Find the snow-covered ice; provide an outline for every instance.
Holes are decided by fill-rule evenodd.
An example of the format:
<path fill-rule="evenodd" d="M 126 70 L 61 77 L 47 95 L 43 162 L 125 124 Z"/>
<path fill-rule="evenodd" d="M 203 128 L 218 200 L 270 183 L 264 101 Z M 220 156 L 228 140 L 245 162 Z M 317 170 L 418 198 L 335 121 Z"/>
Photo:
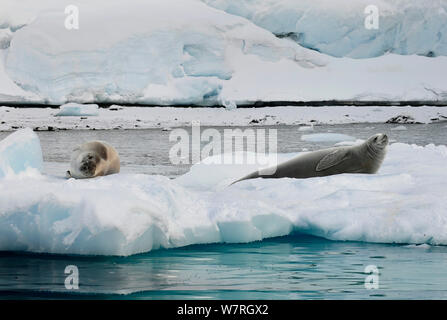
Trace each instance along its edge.
<path fill-rule="evenodd" d="M 86 104 L 70 103 L 66 103 L 68 104 L 61 105 L 59 109 L 60 110 L 59 112 L 54 115 L 56 116 L 98 116 L 99 114 L 98 109 L 98 105 L 96 104 Z"/>
<path fill-rule="evenodd" d="M 13 130 L 17 128 L 30 127 L 37 130 L 44 130 L 49 127 L 56 129 L 138 129 L 190 126 L 192 121 L 199 121 L 202 126 L 242 126 L 265 125 L 304 125 L 364 123 L 384 123 L 390 120 L 400 117 L 419 123 L 432 123 L 447 120 L 447 108 L 442 108 L 430 106 L 418 107 L 354 107 L 350 106 L 324 107 L 291 107 L 239 108 L 232 110 L 221 108 L 125 107 L 115 106 L 108 108 L 99 108 L 97 117 L 54 117 L 60 110 L 49 108 L 24 108 L 0 107 L 0 131 Z"/>
<path fill-rule="evenodd" d="M 0 49 L 0 101 L 27 101 L 58 104 L 69 102 L 88 103 L 108 102 L 115 103 L 140 103 L 161 105 L 180 104 L 215 105 L 231 101 L 230 107 L 259 101 L 384 100 L 427 100 L 446 101 L 447 91 L 444 75 L 447 71 L 446 42 L 445 3 L 432 0 L 427 8 L 415 0 L 393 0 L 389 6 L 381 2 L 385 16 L 379 31 L 365 30 L 363 23 L 358 24 L 358 16 L 363 17 L 364 0 L 352 5 L 343 0 L 341 4 L 324 1 L 285 1 L 278 4 L 272 1 L 239 2 L 230 4 L 226 1 L 170 0 L 126 1 L 125 8 L 117 1 L 30 1 L 3 0 L 0 18 L 1 42 L 4 49 Z M 275 25 L 285 30 L 296 25 L 296 17 L 302 17 L 297 28 L 307 35 L 304 43 L 278 38 L 269 27 Z M 78 30 L 68 30 L 63 26 L 66 15 L 63 9 L 70 4 L 80 7 L 80 26 Z M 312 41 L 321 41 L 321 46 L 327 46 L 327 51 L 346 50 L 335 54 L 343 58 L 335 58 L 306 47 L 318 48 Z M 346 57 L 361 55 L 376 58 L 354 59 Z M 240 13 L 246 4 L 248 14 L 253 10 L 255 15 Z M 267 15 L 264 25 L 255 18 Z M 431 52 L 437 57 L 417 56 Z M 327 16 L 329 23 L 320 23 Z M 396 10 L 403 4 L 405 10 Z M 355 13 L 355 19 L 348 18 Z"/>
<path fill-rule="evenodd" d="M 397 143 L 390 145 L 388 154 L 378 174 L 372 175 L 349 174 L 307 179 L 258 179 L 244 181 L 227 187 L 229 181 L 251 171 L 253 166 L 231 166 L 201 163 L 194 165 L 188 174 L 172 180 L 159 175 L 119 174 L 87 180 L 61 179 L 29 172 L 18 176 L 7 176 L 0 179 L 0 250 L 17 250 L 68 254 L 129 255 L 161 248 L 169 248 L 201 243 L 226 242 L 246 242 L 298 232 L 320 236 L 330 239 L 389 243 L 447 245 L 447 207 L 445 183 L 447 176 L 445 165 L 447 158 L 447 146 L 420 146 Z M 297 154 L 278 154 L 278 161 L 289 159 Z"/>
<path fill-rule="evenodd" d="M 42 152 L 38 136 L 30 129 L 26 127 L 26 129 L 19 130 L 11 134 L 0 142 L 0 178 L 7 176 L 14 176 L 18 174 L 26 172 L 31 173 L 35 173 L 41 171 L 43 166 L 43 161 Z"/>
<path fill-rule="evenodd" d="M 390 129 L 393 131 L 403 131 L 407 130 L 407 127 L 406 127 L 402 125 L 401 126 L 397 126 Z"/>

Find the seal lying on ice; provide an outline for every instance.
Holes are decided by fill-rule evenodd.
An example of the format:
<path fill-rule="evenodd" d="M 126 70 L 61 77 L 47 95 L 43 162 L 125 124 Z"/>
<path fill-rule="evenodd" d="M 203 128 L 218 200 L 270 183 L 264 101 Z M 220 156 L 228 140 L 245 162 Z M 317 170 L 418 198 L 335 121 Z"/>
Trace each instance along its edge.
<path fill-rule="evenodd" d="M 72 177 L 77 179 L 90 178 L 117 173 L 120 171 L 120 159 L 118 153 L 113 147 L 102 141 L 92 141 L 83 144 L 74 149 L 71 158 L 71 162 L 70 169 L 67 173 L 67 177 Z"/>
<path fill-rule="evenodd" d="M 264 174 L 259 170 L 248 175 L 232 183 L 249 179 L 260 178 L 282 178 L 286 177 L 293 178 L 303 178 L 318 177 L 346 173 L 365 173 L 369 174 L 376 173 L 380 167 L 386 154 L 386 148 L 388 144 L 388 137 L 384 134 L 376 134 L 361 144 L 347 147 L 346 146 L 329 148 L 307 153 L 296 157 L 278 165 L 275 172 L 271 174 Z M 269 173 L 274 171 L 269 169 Z"/>

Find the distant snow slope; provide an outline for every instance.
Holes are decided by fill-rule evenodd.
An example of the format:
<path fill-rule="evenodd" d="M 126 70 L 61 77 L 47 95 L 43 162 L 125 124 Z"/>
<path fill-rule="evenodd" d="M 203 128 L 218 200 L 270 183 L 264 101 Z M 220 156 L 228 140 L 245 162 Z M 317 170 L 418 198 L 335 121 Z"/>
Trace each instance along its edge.
<path fill-rule="evenodd" d="M 225 243 L 247 242 L 299 232 L 320 236 L 328 239 L 391 243 L 438 244 L 447 245 L 447 205 L 445 193 L 447 146 L 419 146 L 396 143 L 391 145 L 380 172 L 374 175 L 348 174 L 306 179 L 258 179 L 245 181 L 226 187 L 229 182 L 253 170 L 251 165 L 197 164 L 185 175 L 173 180 L 160 176 L 137 174 L 119 174 L 87 180 L 62 179 L 42 175 L 34 170 L 0 178 L 0 250 L 40 252 L 65 254 L 128 255 L 149 251 L 159 248 L 170 248 L 193 244 L 221 242 Z M 279 162 L 288 159 L 296 154 L 278 154 Z"/>
<path fill-rule="evenodd" d="M 305 47 L 312 48 L 324 53 L 339 57 L 367 58 L 379 56 L 390 52 L 405 55 L 447 55 L 447 2 L 443 0 L 354 0 L 285 0 L 281 1 L 273 0 L 202 0 L 207 4 L 232 14 L 244 17 L 279 36 L 287 36 Z M 379 29 L 365 29 L 364 24 L 366 15 L 365 8 L 370 5 L 375 5 L 379 10 Z"/>
<path fill-rule="evenodd" d="M 447 85 L 444 76 L 447 71 L 447 57 L 403 56 L 392 54 L 370 59 L 358 60 L 347 58 L 335 58 L 303 47 L 289 39 L 279 39 L 269 30 L 256 25 L 245 18 L 216 9 L 198 0 L 133 0 L 63 1 L 2 0 L 2 10 L 0 17 L 0 101 L 29 101 L 58 104 L 69 102 L 110 102 L 119 103 L 232 105 L 260 100 L 420 100 L 447 100 Z M 331 13 L 338 19 L 345 13 L 351 14 L 359 5 L 338 7 L 328 2 L 319 1 L 312 5 L 312 15 L 305 25 L 318 31 L 315 38 L 344 49 L 347 45 L 329 32 L 330 41 L 324 38 L 321 28 L 327 24 L 320 21 Z M 67 30 L 64 25 L 67 15 L 64 11 L 67 5 L 77 5 L 79 9 L 79 30 Z M 278 12 L 278 19 L 286 23 L 290 17 L 280 15 L 287 12 L 294 18 L 295 11 L 287 9 L 291 2 L 286 1 L 278 7 L 267 1 L 263 12 Z M 435 49 L 443 50 L 443 24 L 438 23 L 438 16 L 434 14 L 426 24 L 430 31 L 439 29 L 439 43 Z M 400 47 L 422 47 L 433 40 L 427 35 L 415 34 L 419 41 L 414 45 L 410 39 L 400 41 Z M 369 44 L 354 40 L 352 45 L 361 52 L 371 49 Z M 407 18 L 417 26 L 400 25 L 406 30 L 417 30 L 420 17 Z M 438 8 L 442 19 L 443 3 L 418 12 L 425 15 Z M 333 33 L 346 29 L 344 25 L 329 25 Z M 256 11 L 260 2 L 253 1 L 248 9 Z M 306 0 L 301 6 L 310 6 Z M 348 52 L 339 55 L 354 56 Z M 403 53 L 418 53 L 411 50 Z"/>

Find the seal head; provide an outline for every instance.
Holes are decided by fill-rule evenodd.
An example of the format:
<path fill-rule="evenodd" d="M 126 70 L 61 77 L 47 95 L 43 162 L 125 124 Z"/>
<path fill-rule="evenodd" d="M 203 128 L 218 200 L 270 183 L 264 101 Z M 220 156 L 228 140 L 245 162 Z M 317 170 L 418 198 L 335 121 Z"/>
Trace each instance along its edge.
<path fill-rule="evenodd" d="M 73 151 L 71 158 L 70 170 L 66 174 L 67 178 L 73 178 L 80 179 L 91 178 L 117 173 L 120 171 L 120 160 L 117 151 L 111 146 L 101 141 L 91 141 L 77 147 Z"/>
<path fill-rule="evenodd" d="M 382 150 L 386 148 L 388 144 L 389 140 L 387 135 L 385 134 L 380 133 L 375 135 L 374 135 L 367 140 L 375 149 Z"/>
<path fill-rule="evenodd" d="M 81 157 L 79 169 L 82 174 L 86 177 L 94 177 L 96 172 L 97 165 L 100 161 L 101 160 L 99 156 L 98 155 L 91 152 L 90 152 L 79 155 Z"/>
<path fill-rule="evenodd" d="M 371 136 L 365 143 L 365 153 L 370 160 L 372 167 L 371 173 L 376 173 L 381 165 L 383 161 L 386 154 L 386 149 L 388 145 L 389 140 L 387 135 L 382 133 Z"/>

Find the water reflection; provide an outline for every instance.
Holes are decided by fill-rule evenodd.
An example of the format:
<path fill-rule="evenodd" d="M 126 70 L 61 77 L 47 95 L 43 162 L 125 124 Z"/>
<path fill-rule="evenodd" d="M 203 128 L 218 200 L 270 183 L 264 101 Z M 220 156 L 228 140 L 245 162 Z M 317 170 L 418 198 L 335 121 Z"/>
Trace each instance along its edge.
<path fill-rule="evenodd" d="M 178 299 L 212 298 L 233 299 L 304 299 L 308 298 L 361 299 L 374 297 L 399 298 L 422 298 L 433 297 L 442 298 L 447 296 L 447 279 L 445 272 L 447 265 L 447 247 L 432 247 L 423 249 L 408 246 L 329 241 L 319 238 L 295 234 L 295 235 L 246 244 L 225 244 L 195 245 L 177 249 L 161 250 L 129 257 L 102 257 L 64 256 L 6 253 L 0 254 L 0 297 L 4 297 L 71 298 Z M 80 280 L 80 289 L 69 292 L 64 286 L 65 275 L 64 270 L 67 265 L 75 265 L 79 268 Z M 380 271 L 380 288 L 376 290 L 366 290 L 364 285 L 366 275 L 363 268 L 368 265 L 376 265 Z"/>

